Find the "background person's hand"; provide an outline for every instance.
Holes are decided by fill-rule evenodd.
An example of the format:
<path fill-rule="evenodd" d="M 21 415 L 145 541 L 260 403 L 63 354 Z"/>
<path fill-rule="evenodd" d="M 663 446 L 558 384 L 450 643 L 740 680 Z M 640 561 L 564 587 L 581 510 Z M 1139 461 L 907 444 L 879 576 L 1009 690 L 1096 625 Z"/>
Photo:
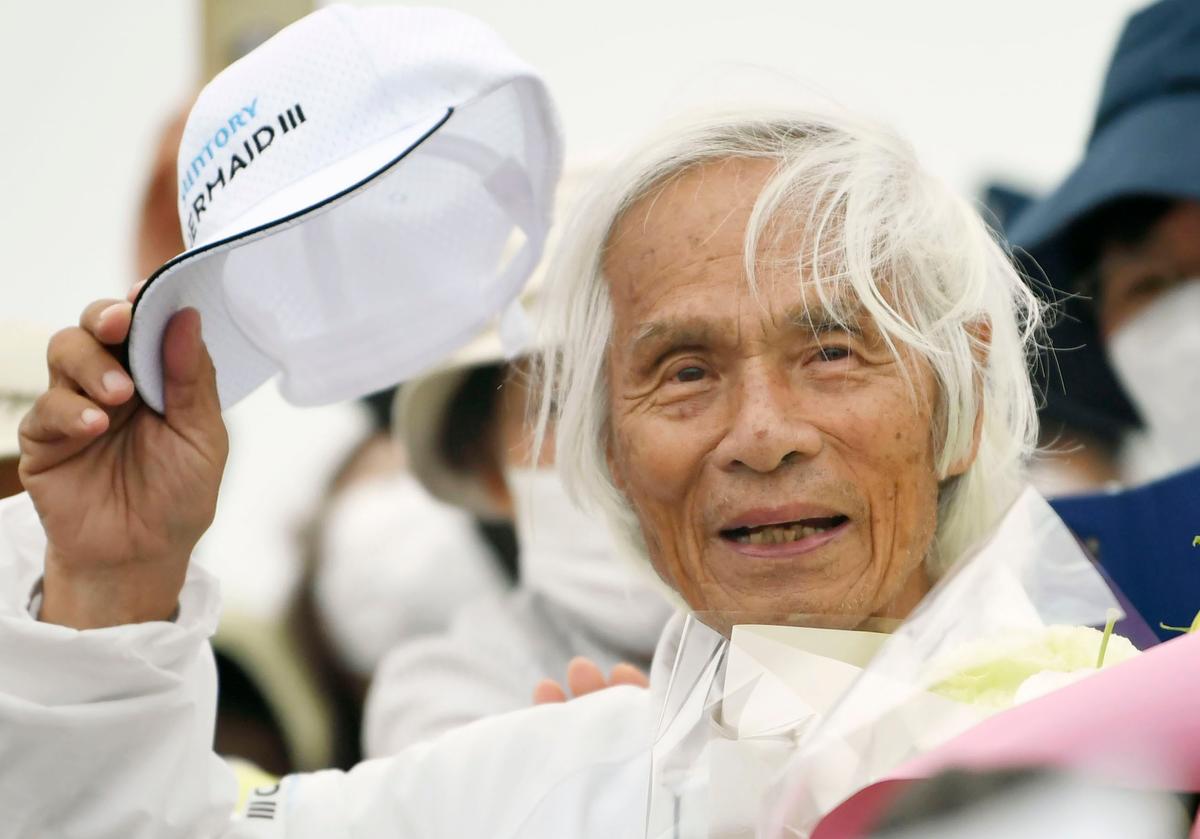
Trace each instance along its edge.
<path fill-rule="evenodd" d="M 577 698 L 605 688 L 621 685 L 629 685 L 645 688 L 649 686 L 649 679 L 639 668 L 627 663 L 616 664 L 607 680 L 598 665 L 584 657 L 575 657 L 568 663 L 566 678 L 567 684 L 566 689 L 557 681 L 547 678 L 538 683 L 534 690 L 533 697 L 534 704 L 542 704 L 567 701 L 568 697 Z"/>
<path fill-rule="evenodd" d="M 167 326 L 162 347 L 166 416 L 159 416 L 135 395 L 133 383 L 112 352 L 125 340 L 131 324 L 131 303 L 107 300 L 94 303 L 83 312 L 79 326 L 55 334 L 48 351 L 50 386 L 22 422 L 20 477 L 35 505 L 48 540 L 40 619 L 81 629 L 168 618 L 173 614 L 193 547 L 212 520 L 228 445 L 220 411 L 213 366 L 201 339 L 199 314 L 193 310 L 180 311 Z"/>

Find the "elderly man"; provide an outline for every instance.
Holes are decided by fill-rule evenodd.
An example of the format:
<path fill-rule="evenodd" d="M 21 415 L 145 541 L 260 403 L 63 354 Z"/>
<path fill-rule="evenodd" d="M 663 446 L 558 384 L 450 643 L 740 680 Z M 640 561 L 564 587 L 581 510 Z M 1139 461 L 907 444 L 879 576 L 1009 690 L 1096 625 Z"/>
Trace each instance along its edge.
<path fill-rule="evenodd" d="M 688 605 L 720 628 L 745 620 L 858 627 L 871 617 L 905 618 L 947 567 L 994 527 L 1022 487 L 1022 459 L 1035 435 L 1034 402 L 1025 367 L 1026 346 L 1038 319 L 1036 304 L 974 212 L 920 169 L 908 146 L 884 130 L 843 117 L 800 112 L 717 118 L 672 132 L 619 167 L 580 210 L 555 267 L 549 325 L 557 343 L 541 419 L 555 419 L 560 467 L 578 493 L 602 511 Z M 671 661 L 660 652 L 649 690 L 625 686 L 482 721 L 346 773 L 301 774 L 256 790 L 239 813 L 231 774 L 210 752 L 214 684 L 207 641 L 218 608 L 213 584 L 188 558 L 212 516 L 226 447 L 213 376 L 194 311 L 178 314 L 164 337 L 166 416 L 145 408 L 113 352 L 130 328 L 129 304 L 101 300 L 50 345 L 51 385 L 24 422 L 22 476 L 30 495 L 2 508 L 4 601 L 0 740 L 2 835 L 117 837 L 632 836 L 644 831 L 650 743 Z"/>

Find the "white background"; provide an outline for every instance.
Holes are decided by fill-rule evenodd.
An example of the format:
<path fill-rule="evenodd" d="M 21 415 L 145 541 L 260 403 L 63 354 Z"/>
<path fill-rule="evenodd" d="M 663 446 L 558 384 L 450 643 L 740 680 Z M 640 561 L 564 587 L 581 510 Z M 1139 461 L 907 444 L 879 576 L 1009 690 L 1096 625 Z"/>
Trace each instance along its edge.
<path fill-rule="evenodd" d="M 1143 4 L 1132 0 L 647 0 L 557 0 L 457 0 L 447 4 L 485 18 L 546 76 L 559 101 L 571 153 L 590 159 L 619 148 L 668 114 L 715 97 L 726 103 L 751 88 L 766 87 L 772 100 L 815 93 L 888 119 L 912 139 L 928 166 L 968 193 L 995 175 L 1043 189 L 1058 179 L 1076 159 L 1086 135 L 1106 59 L 1126 14 Z M 88 299 L 120 293 L 132 277 L 132 227 L 148 161 L 168 112 L 187 97 L 198 75 L 198 3 L 194 0 L 0 0 L 0 251 L 4 258 L 1 320 L 26 319 L 57 326 L 71 322 Z"/>

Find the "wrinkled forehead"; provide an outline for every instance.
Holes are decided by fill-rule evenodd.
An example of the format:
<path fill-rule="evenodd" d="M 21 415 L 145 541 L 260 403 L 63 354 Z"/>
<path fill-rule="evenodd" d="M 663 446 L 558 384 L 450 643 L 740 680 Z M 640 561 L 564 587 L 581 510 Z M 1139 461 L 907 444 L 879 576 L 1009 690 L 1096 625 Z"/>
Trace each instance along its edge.
<path fill-rule="evenodd" d="M 755 204 L 776 168 L 775 161 L 762 159 L 729 158 L 693 166 L 665 178 L 648 189 L 620 213 L 612 226 L 604 246 L 603 263 L 606 275 L 621 275 L 646 268 L 666 270 L 694 258 L 742 258 L 744 235 Z"/>
<path fill-rule="evenodd" d="M 777 168 L 773 160 L 732 158 L 693 167 L 666 180 L 627 208 L 616 220 L 605 246 L 601 266 L 613 304 L 614 326 L 618 333 L 642 333 L 672 319 L 693 321 L 753 317 L 776 325 L 797 323 L 860 322 L 863 309 L 848 283 L 843 282 L 835 247 L 828 255 L 811 245 L 802 208 L 785 210 L 759 221 L 755 206 Z M 761 229 L 757 242 L 749 242 L 748 233 L 755 224 Z M 754 260 L 747 260 L 748 249 L 754 247 Z"/>

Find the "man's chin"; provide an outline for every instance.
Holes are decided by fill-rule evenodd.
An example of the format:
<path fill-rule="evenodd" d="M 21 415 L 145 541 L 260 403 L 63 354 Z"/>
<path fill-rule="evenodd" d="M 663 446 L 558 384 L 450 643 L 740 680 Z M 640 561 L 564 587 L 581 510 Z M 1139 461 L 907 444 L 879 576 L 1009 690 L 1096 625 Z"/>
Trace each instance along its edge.
<path fill-rule="evenodd" d="M 715 595 L 703 599 L 703 603 L 689 603 L 709 626 L 731 626 L 741 624 L 758 624 L 837 629 L 860 629 L 889 632 L 904 618 L 890 607 L 896 595 L 878 591 L 869 594 L 851 587 L 831 590 L 830 581 L 848 577 L 860 583 L 870 573 L 865 570 L 845 571 L 847 566 L 835 556 L 827 563 L 815 567 L 807 561 L 794 566 L 778 562 L 767 572 L 760 569 L 748 574 L 746 567 L 734 568 L 723 566 L 727 574 Z"/>
<path fill-rule="evenodd" d="M 693 611 L 698 620 L 727 637 L 731 634 L 733 627 L 740 625 L 761 625 L 838 630 L 848 630 L 890 633 L 903 622 L 898 619 L 859 615 L 817 612 L 805 607 L 786 609 L 777 606 L 745 609 Z"/>

